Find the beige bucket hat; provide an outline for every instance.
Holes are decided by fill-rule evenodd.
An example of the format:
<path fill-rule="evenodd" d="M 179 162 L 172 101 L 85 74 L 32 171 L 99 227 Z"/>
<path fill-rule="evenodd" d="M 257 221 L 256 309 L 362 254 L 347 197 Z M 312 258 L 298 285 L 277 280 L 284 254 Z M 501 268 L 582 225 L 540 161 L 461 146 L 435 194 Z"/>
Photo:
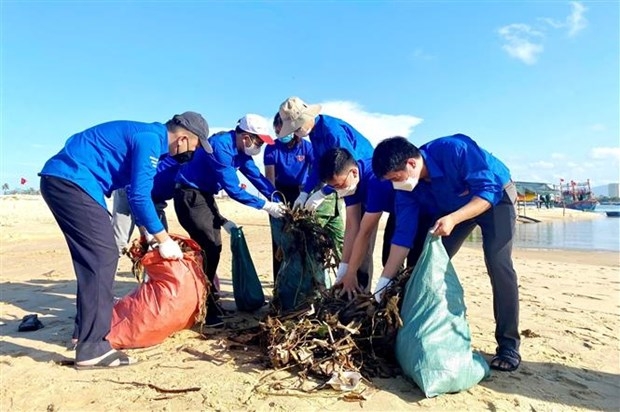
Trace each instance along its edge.
<path fill-rule="evenodd" d="M 305 124 L 309 120 L 313 119 L 321 112 L 321 105 L 317 104 L 311 105 L 306 104 L 301 98 L 292 96 L 288 98 L 280 105 L 279 112 L 282 122 L 282 128 L 276 137 L 282 137 L 294 132 Z"/>

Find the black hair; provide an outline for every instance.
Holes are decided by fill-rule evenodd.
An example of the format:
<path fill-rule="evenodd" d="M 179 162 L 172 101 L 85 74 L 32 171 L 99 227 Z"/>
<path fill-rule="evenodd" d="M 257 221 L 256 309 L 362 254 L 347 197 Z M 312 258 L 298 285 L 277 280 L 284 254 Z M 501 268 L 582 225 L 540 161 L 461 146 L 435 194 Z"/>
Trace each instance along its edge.
<path fill-rule="evenodd" d="M 178 129 L 182 129 L 187 130 L 182 126 L 181 126 L 178 120 L 176 120 L 173 116 L 173 118 L 169 120 L 165 123 L 166 129 L 172 133 L 176 132 Z"/>
<path fill-rule="evenodd" d="M 395 136 L 381 141 L 374 150 L 372 161 L 372 166 L 373 172 L 377 177 L 382 178 L 388 173 L 397 171 L 404 170 L 407 160 L 411 158 L 418 158 L 420 155 L 419 149 L 405 138 L 400 136 Z"/>
<path fill-rule="evenodd" d="M 341 148 L 332 148 L 323 154 L 319 161 L 319 176 L 322 182 L 326 182 L 330 180 L 335 176 L 344 173 L 347 168 L 352 166 L 356 166 L 356 162 L 352 155 L 348 150 Z"/>
<path fill-rule="evenodd" d="M 273 124 L 274 128 L 279 125 L 281 126 L 283 122 L 281 118 L 279 111 L 278 113 L 276 113 L 273 119 Z"/>

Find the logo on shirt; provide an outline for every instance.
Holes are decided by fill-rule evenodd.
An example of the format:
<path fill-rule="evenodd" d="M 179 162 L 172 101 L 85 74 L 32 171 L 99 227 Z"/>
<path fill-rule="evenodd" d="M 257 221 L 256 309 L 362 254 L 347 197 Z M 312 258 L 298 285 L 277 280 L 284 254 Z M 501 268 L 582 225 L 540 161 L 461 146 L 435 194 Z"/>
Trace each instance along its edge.
<path fill-rule="evenodd" d="M 158 160 L 160 160 L 156 157 L 150 156 L 149 158 L 152 166 L 153 168 L 157 168 Z"/>
<path fill-rule="evenodd" d="M 303 162 L 305 159 L 305 155 L 297 155 L 296 158 L 299 162 Z"/>

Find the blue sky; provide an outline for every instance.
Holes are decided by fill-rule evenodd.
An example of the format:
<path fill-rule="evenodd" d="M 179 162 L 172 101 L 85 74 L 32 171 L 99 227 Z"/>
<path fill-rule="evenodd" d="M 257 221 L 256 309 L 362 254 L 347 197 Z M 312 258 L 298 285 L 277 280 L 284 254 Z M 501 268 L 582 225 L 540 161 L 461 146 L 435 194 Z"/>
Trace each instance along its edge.
<path fill-rule="evenodd" d="M 271 117 L 285 98 L 294 94 L 311 103 L 324 103 L 324 112 L 346 119 L 374 142 L 395 134 L 405 135 L 416 144 L 457 132 L 466 133 L 509 165 L 515 180 L 555 182 L 561 177 L 576 180 L 590 179 L 596 185 L 619 181 L 620 15 L 618 1 L 576 2 L 555 1 L 327 2 L 236 2 L 176 1 L 172 2 L 64 1 L 31 2 L 3 0 L 1 4 L 1 158 L 0 181 L 16 186 L 21 175 L 38 187 L 37 172 L 71 134 L 102 122 L 119 119 L 162 122 L 187 109 L 201 112 L 213 128 L 233 128 L 237 119 L 249 112 Z"/>

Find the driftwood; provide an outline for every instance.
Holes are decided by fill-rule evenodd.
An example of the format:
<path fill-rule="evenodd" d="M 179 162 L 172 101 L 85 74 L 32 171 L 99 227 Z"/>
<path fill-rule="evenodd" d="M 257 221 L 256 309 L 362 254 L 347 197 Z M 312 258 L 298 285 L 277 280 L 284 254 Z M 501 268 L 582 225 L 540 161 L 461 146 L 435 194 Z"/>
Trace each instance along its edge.
<path fill-rule="evenodd" d="M 263 349 L 267 354 L 273 367 L 277 369 L 297 365 L 302 373 L 326 378 L 343 371 L 357 371 L 367 378 L 396 376 L 401 372 L 394 358 L 393 349 L 397 331 L 402 324 L 399 314 L 399 305 L 411 270 L 403 270 L 387 288 L 380 303 L 376 302 L 372 294 L 359 294 L 349 301 L 345 296 L 340 297 L 340 288 L 335 288 L 325 291 L 317 298 L 302 309 L 284 314 L 272 312 L 261 323 Z"/>

